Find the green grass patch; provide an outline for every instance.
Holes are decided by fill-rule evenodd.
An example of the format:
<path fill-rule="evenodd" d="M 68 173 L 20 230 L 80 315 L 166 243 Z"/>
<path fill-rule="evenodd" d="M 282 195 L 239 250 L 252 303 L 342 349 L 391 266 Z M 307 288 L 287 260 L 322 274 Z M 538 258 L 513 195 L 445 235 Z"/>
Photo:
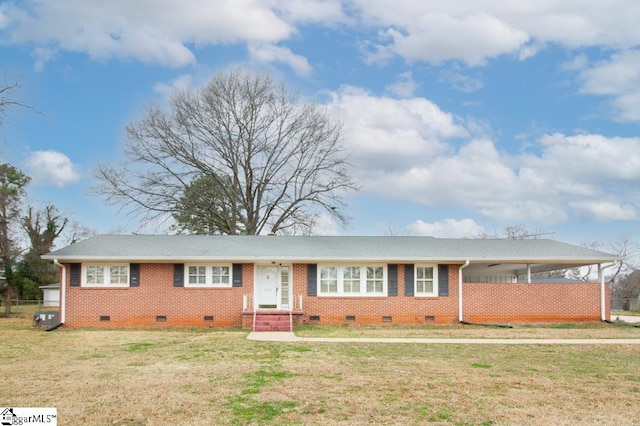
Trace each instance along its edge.
<path fill-rule="evenodd" d="M 271 385 L 276 381 L 281 381 L 293 375 L 289 372 L 283 371 L 270 371 L 263 369 L 258 370 L 258 371 L 246 374 L 244 383 L 245 389 L 241 392 L 244 394 L 255 394 L 259 393 L 261 388 Z"/>
<path fill-rule="evenodd" d="M 155 344 L 150 342 L 135 342 L 133 343 L 129 343 L 125 345 L 125 350 L 129 352 L 137 352 L 144 351 L 154 346 L 155 346 Z"/>
<path fill-rule="evenodd" d="M 243 425 L 255 422 L 262 424 L 266 422 L 271 422 L 286 412 L 295 408 L 296 404 L 292 402 L 282 401 L 258 401 L 238 396 L 229 399 L 229 406 L 231 407 L 234 417 L 232 424 L 237 425 Z"/>
<path fill-rule="evenodd" d="M 485 363 L 481 363 L 475 362 L 471 364 L 472 369 L 473 368 L 485 369 L 489 369 L 493 366 L 491 364 Z"/>

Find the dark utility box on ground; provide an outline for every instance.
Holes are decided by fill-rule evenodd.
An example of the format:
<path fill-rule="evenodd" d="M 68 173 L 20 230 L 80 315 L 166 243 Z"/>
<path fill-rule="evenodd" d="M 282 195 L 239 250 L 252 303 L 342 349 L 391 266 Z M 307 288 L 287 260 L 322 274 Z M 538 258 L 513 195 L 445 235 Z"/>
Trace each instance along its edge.
<path fill-rule="evenodd" d="M 55 311 L 36 311 L 34 315 L 34 325 L 39 326 L 47 326 L 45 327 L 53 326 L 59 324 L 59 312 Z"/>

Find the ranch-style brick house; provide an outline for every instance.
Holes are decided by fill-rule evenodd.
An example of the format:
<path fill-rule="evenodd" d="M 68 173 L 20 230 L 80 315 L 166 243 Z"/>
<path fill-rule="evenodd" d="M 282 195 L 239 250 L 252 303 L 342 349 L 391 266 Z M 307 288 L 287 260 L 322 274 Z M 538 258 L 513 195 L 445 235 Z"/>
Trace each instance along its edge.
<path fill-rule="evenodd" d="M 60 266 L 60 320 L 68 327 L 185 326 L 234 326 L 255 329 L 288 329 L 295 324 L 371 324 L 564 322 L 607 321 L 610 316 L 609 289 L 604 277 L 605 269 L 621 259 L 615 255 L 547 239 L 498 240 L 486 239 L 444 239 L 428 237 L 387 236 L 217 236 L 193 235 L 99 235 L 42 256 Z M 598 266 L 597 282 L 535 281 L 532 277 L 537 273 L 588 265 Z"/>

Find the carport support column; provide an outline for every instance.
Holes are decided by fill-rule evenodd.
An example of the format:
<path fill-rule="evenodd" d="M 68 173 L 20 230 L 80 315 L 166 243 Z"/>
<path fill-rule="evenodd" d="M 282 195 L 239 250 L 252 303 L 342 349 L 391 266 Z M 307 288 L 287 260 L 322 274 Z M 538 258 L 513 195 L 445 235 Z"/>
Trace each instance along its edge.
<path fill-rule="evenodd" d="M 605 293 L 605 282 L 604 269 L 608 268 L 615 265 L 615 262 L 607 265 L 598 264 L 598 275 L 600 283 L 600 301 L 601 319 L 603 322 L 607 320 L 605 313 L 606 312 Z"/>
<path fill-rule="evenodd" d="M 529 264 L 527 264 L 527 283 L 530 284 L 531 284 L 532 280 L 531 273 L 531 265 Z"/>
<path fill-rule="evenodd" d="M 470 262 L 468 259 L 459 269 L 458 276 L 458 318 L 459 322 L 463 322 L 463 275 L 462 270 L 468 266 Z"/>

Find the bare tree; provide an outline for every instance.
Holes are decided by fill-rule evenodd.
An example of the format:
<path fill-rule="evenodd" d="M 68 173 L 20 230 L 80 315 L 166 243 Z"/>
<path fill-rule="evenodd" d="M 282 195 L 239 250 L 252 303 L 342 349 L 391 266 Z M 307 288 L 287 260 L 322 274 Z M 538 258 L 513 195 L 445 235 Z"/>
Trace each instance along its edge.
<path fill-rule="evenodd" d="M 635 255 L 636 249 L 634 244 L 627 236 L 622 236 L 606 244 L 595 241 L 585 242 L 580 245 L 589 249 L 606 251 L 618 256 L 623 259 L 617 262 L 612 268 L 606 270 L 607 274 L 606 280 L 614 286 L 620 276 L 625 276 L 635 269 L 632 260 Z M 573 268 L 567 272 L 569 277 L 583 281 L 591 281 L 597 272 L 597 265 L 590 265 L 580 268 Z"/>
<path fill-rule="evenodd" d="M 39 285 L 56 283 L 59 278 L 59 269 L 47 260 L 43 260 L 41 256 L 51 251 L 54 242 L 64 230 L 68 220 L 62 216 L 53 205 L 48 205 L 39 211 L 31 206 L 27 207 L 24 214 L 20 219 L 20 223 L 30 243 L 29 248 L 16 263 L 13 273 L 12 285 L 16 288 L 20 297 L 35 299 L 40 295 Z"/>
<path fill-rule="evenodd" d="M 93 189 L 113 205 L 118 205 L 129 214 L 147 221 L 193 214 L 185 210 L 184 197 L 191 198 L 193 188 L 200 182 L 210 182 L 215 189 L 208 192 L 208 206 L 200 205 L 197 214 L 202 215 L 203 209 L 210 208 L 207 224 L 215 224 L 210 232 L 229 234 L 258 234 L 310 227 L 323 211 L 342 224 L 347 222 L 343 197 L 346 191 L 357 189 L 349 174 L 350 169 L 342 143 L 341 128 L 318 104 L 305 102 L 266 75 L 233 70 L 216 75 L 201 91 L 175 91 L 170 102 L 170 112 L 154 106 L 147 107 L 143 119 L 126 126 L 125 155 L 128 162 L 119 166 L 100 165 L 95 172 L 99 182 Z"/>
<path fill-rule="evenodd" d="M 90 228 L 82 223 L 78 221 L 71 221 L 65 228 L 64 232 L 60 235 L 59 241 L 62 246 L 65 246 L 73 244 L 79 241 L 87 239 L 97 234 L 95 230 Z M 122 232 L 110 232 L 116 234 Z"/>
<path fill-rule="evenodd" d="M 48 253 L 51 249 L 55 240 L 64 230 L 69 220 L 61 216 L 55 206 L 48 204 L 43 210 L 37 211 L 31 206 L 28 207 L 26 213 L 21 219 L 21 224 L 31 243 L 31 247 L 42 254 Z"/>
<path fill-rule="evenodd" d="M 597 272 L 597 265 L 587 265 L 585 266 L 572 268 L 565 271 L 566 276 L 572 279 L 585 282 L 589 282 L 593 280 Z M 580 246 L 594 250 L 600 250 L 602 243 L 595 241 L 590 241 L 584 242 Z"/>
<path fill-rule="evenodd" d="M 414 236 L 414 234 L 411 229 L 408 228 L 410 227 L 399 227 L 395 226 L 392 224 L 388 224 L 386 229 L 384 230 L 383 234 L 386 236 Z"/>
<path fill-rule="evenodd" d="M 524 224 L 518 224 L 505 227 L 502 234 L 500 234 L 496 231 L 490 233 L 485 231 L 478 234 L 477 238 L 482 239 L 537 239 L 554 234 L 551 232 L 546 232 L 540 229 L 530 230 L 526 228 Z"/>
<path fill-rule="evenodd" d="M 15 95 L 15 91 L 19 89 L 20 85 L 18 80 L 8 81 L 6 74 L 3 79 L 4 80 L 0 87 L 0 127 L 2 127 L 5 122 L 6 118 L 6 112 L 10 107 L 14 107 L 16 106 L 30 108 L 29 106 L 23 103 L 16 99 Z"/>
<path fill-rule="evenodd" d="M 629 275 L 633 270 L 637 269 L 637 265 L 634 265 L 634 259 L 638 253 L 638 246 L 632 242 L 628 236 L 622 236 L 609 243 L 608 250 L 624 259 L 618 263 L 608 278 L 610 283 L 615 284 L 619 275 Z"/>

